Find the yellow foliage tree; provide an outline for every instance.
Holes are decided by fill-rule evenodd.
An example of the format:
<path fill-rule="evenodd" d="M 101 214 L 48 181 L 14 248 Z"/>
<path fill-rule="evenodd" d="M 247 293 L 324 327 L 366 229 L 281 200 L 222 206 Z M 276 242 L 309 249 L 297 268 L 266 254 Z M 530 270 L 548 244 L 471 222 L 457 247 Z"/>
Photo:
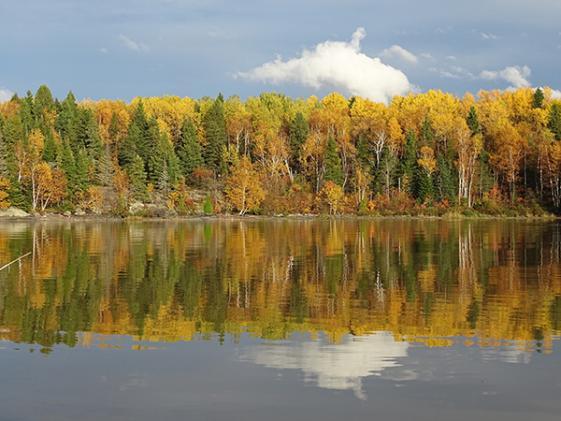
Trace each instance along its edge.
<path fill-rule="evenodd" d="M 258 172 L 255 169 L 248 157 L 244 156 L 235 163 L 231 169 L 231 173 L 226 182 L 226 195 L 236 210 L 242 215 L 249 211 L 254 211 L 258 208 L 265 196 Z"/>
<path fill-rule="evenodd" d="M 341 186 L 331 181 L 327 181 L 322 188 L 321 192 L 321 196 L 328 205 L 329 207 L 329 213 L 334 216 L 340 209 L 344 199 L 344 192 Z"/>

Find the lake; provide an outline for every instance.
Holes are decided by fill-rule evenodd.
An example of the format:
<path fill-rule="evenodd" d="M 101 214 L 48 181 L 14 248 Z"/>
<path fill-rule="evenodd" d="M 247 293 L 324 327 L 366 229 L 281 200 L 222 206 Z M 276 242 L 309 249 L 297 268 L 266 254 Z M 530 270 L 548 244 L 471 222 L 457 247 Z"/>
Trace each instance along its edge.
<path fill-rule="evenodd" d="M 357 420 L 362 419 L 415 420 L 557 420 L 561 419 L 561 223 L 519 220 L 445 221 L 394 219 L 369 220 L 357 218 L 332 220 L 298 219 L 158 221 L 151 222 L 73 221 L 0 222 L 0 266 L 26 255 L 0 272 L 0 420 L 154 420 L 183 419 L 196 420 Z"/>

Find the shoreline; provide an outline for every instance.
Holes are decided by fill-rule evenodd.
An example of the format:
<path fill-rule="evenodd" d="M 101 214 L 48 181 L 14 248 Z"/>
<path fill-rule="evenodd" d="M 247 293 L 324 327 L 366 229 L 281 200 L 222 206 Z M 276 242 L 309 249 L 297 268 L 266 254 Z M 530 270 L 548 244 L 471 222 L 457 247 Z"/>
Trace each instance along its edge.
<path fill-rule="evenodd" d="M 264 221 L 268 220 L 283 221 L 299 221 L 358 220 L 369 220 L 373 221 L 386 220 L 408 220 L 445 221 L 469 221 L 474 220 L 503 221 L 514 220 L 529 221 L 533 220 L 544 221 L 555 221 L 560 220 L 561 216 L 552 215 L 534 216 L 475 215 L 463 215 L 459 214 L 438 216 L 420 215 L 360 215 L 346 214 L 338 215 L 316 214 L 266 215 L 237 215 L 233 214 L 173 216 L 158 217 L 150 216 L 132 216 L 122 217 L 110 215 L 72 215 L 68 216 L 61 214 L 47 214 L 45 215 L 11 216 L 0 216 L 0 223 L 9 222 L 65 221 L 74 222 L 80 221 L 89 222 L 103 222 L 177 222 L 200 221 Z"/>

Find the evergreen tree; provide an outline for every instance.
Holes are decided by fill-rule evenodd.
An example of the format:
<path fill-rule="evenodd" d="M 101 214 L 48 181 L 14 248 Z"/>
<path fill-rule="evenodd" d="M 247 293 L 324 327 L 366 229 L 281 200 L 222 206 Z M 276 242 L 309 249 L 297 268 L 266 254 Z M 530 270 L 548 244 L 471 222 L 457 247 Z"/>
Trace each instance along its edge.
<path fill-rule="evenodd" d="M 544 104 L 544 99 L 545 99 L 543 91 L 541 88 L 537 88 L 534 92 L 532 106 L 534 108 L 543 108 Z"/>
<path fill-rule="evenodd" d="M 481 131 L 481 127 L 478 118 L 477 112 L 474 106 L 471 106 L 467 115 L 466 120 L 468 126 L 471 131 L 472 135 L 475 135 L 480 133 Z"/>
<path fill-rule="evenodd" d="M 416 191 L 415 180 L 417 172 L 417 141 L 415 133 L 413 131 L 409 131 L 406 135 L 405 144 L 401 167 L 401 177 L 402 189 L 409 192 L 410 194 L 415 195 Z"/>
<path fill-rule="evenodd" d="M 36 127 L 34 112 L 34 100 L 32 92 L 27 90 L 26 97 L 20 101 L 21 106 L 19 115 L 20 115 L 22 125 L 26 136 L 30 133 L 32 129 Z"/>
<path fill-rule="evenodd" d="M 359 134 L 356 144 L 357 154 L 357 158 L 358 162 L 362 165 L 362 167 L 367 169 L 371 167 L 373 162 L 372 157 L 372 153 L 369 142 L 363 134 Z"/>
<path fill-rule="evenodd" d="M 97 165 L 97 169 L 96 174 L 98 183 L 103 186 L 111 186 L 113 179 L 114 173 L 114 169 L 113 164 L 108 146 L 106 146 L 100 155 Z"/>
<path fill-rule="evenodd" d="M 556 140 L 561 140 L 561 104 L 555 101 L 551 106 L 549 116 L 548 127 L 554 135 Z"/>
<path fill-rule="evenodd" d="M 429 146 L 434 148 L 435 132 L 430 120 L 427 116 L 423 121 L 421 128 L 420 135 L 420 146 Z"/>
<path fill-rule="evenodd" d="M 133 151 L 124 152 L 129 155 L 129 158 L 132 159 L 136 153 L 140 156 L 145 164 L 147 161 L 154 143 L 159 137 L 153 132 L 157 131 L 157 122 L 153 119 L 150 121 L 147 119 L 142 101 L 140 101 L 133 113 L 127 134 L 127 147 L 133 146 Z"/>
<path fill-rule="evenodd" d="M 45 112 L 53 111 L 55 107 L 55 103 L 51 92 L 49 88 L 45 85 L 41 85 L 36 92 L 33 104 L 34 108 L 34 114 L 38 120 L 42 120 L 45 116 Z"/>
<path fill-rule="evenodd" d="M 67 96 L 60 105 L 60 109 L 57 115 L 57 118 L 55 122 L 55 127 L 62 139 L 68 139 L 72 145 L 76 144 L 78 115 L 78 107 L 76 103 L 76 100 L 72 92 L 69 92 Z"/>
<path fill-rule="evenodd" d="M 136 156 L 138 155 L 136 145 L 136 141 L 141 135 L 140 133 L 141 129 L 135 125 L 131 125 L 128 130 L 128 132 L 123 141 L 119 146 L 118 153 L 118 162 L 121 167 L 125 167 L 131 164 Z"/>
<path fill-rule="evenodd" d="M 325 169 L 323 178 L 324 182 L 331 181 L 335 183 L 340 186 L 342 186 L 344 179 L 341 159 L 338 150 L 336 142 L 332 136 L 329 136 L 326 147 L 324 159 L 324 167 Z"/>
<path fill-rule="evenodd" d="M 197 138 L 196 128 L 188 118 L 184 123 L 182 127 L 179 141 L 176 147 L 176 154 L 179 161 L 181 172 L 185 177 L 188 180 L 195 168 L 202 166 L 203 162 L 200 145 Z"/>
<path fill-rule="evenodd" d="M 130 188 L 133 198 L 140 201 L 143 201 L 147 199 L 147 195 L 146 184 L 147 180 L 146 173 L 144 169 L 144 163 L 141 157 L 137 153 L 133 158 L 131 163 L 126 170 L 129 177 Z"/>
<path fill-rule="evenodd" d="M 306 140 L 309 132 L 308 124 L 304 116 L 301 112 L 298 112 L 290 123 L 289 130 L 290 163 L 292 168 L 299 172 L 300 170 L 300 158 L 302 146 Z"/>
<path fill-rule="evenodd" d="M 8 143 L 4 135 L 4 119 L 0 113 L 0 178 L 10 178 L 8 167 L 7 159 L 10 152 Z"/>
<path fill-rule="evenodd" d="M 45 138 L 44 148 L 43 150 L 43 154 L 42 156 L 44 161 L 49 162 L 51 163 L 56 161 L 57 155 L 57 146 L 51 133 L 50 131 Z"/>
<path fill-rule="evenodd" d="M 203 119 L 203 126 L 205 133 L 206 144 L 202 154 L 206 165 L 219 175 L 224 172 L 224 162 L 223 151 L 227 139 L 224 113 L 223 96 L 220 94 L 206 113 Z"/>
<path fill-rule="evenodd" d="M 63 140 L 61 153 L 59 155 L 59 160 L 58 165 L 65 173 L 67 177 L 69 186 L 72 191 L 73 182 L 76 176 L 76 170 L 75 163 L 74 154 L 71 148 L 68 140 Z"/>
<path fill-rule="evenodd" d="M 415 192 L 414 196 L 422 203 L 426 202 L 430 202 L 433 198 L 433 183 L 431 175 L 424 169 L 417 165 L 414 184 Z"/>
<path fill-rule="evenodd" d="M 89 174 L 90 160 L 85 149 L 81 148 L 77 153 L 75 157 L 75 170 L 74 187 L 75 191 L 83 192 L 87 190 L 89 186 Z"/>
<path fill-rule="evenodd" d="M 114 145 L 118 143 L 119 139 L 119 120 L 116 113 L 113 112 L 108 130 L 109 137 L 110 141 L 110 143 Z"/>
<path fill-rule="evenodd" d="M 145 166 L 148 180 L 156 185 L 158 181 L 161 177 L 163 171 L 166 164 L 166 156 L 165 152 L 166 148 L 166 143 L 169 143 L 167 136 L 163 135 L 159 135 L 156 141 L 150 148 L 150 152 L 147 157 Z"/>
<path fill-rule="evenodd" d="M 78 126 L 77 147 L 80 148 L 85 148 L 89 157 L 95 161 L 98 160 L 102 150 L 102 145 L 97 123 L 94 115 L 90 110 L 84 109 L 79 111 L 78 118 Z"/>
<path fill-rule="evenodd" d="M 449 161 L 443 153 L 438 153 L 436 158 L 437 164 L 437 169 L 434 178 L 435 190 L 437 199 L 441 201 L 447 199 L 450 203 L 454 203 L 456 196 L 456 183 L 454 177 L 454 172 Z"/>

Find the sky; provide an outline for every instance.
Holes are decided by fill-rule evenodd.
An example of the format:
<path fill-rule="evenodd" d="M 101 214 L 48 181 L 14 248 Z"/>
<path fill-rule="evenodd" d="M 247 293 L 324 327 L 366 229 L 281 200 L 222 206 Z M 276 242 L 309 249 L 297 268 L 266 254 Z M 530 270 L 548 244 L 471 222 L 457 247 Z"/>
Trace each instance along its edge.
<path fill-rule="evenodd" d="M 196 0 L 1 0 L 0 5 L 0 101 L 47 83 L 57 97 L 64 97 L 70 89 L 79 98 L 117 98 L 129 100 L 136 96 L 174 95 L 198 98 L 217 94 L 251 96 L 266 91 L 282 92 L 293 97 L 320 96 L 334 90 L 386 102 L 394 95 L 438 89 L 461 95 L 483 89 L 505 89 L 524 86 L 561 88 L 561 0 L 429 0 L 417 1 L 395 0 Z"/>

